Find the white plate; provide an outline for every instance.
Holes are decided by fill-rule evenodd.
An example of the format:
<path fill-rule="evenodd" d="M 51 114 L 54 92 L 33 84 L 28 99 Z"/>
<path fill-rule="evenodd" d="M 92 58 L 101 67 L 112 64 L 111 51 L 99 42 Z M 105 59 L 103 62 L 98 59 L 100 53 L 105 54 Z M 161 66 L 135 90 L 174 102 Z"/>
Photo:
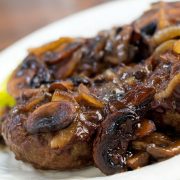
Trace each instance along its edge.
<path fill-rule="evenodd" d="M 54 23 L 33 33 L 25 38 L 19 41 L 0 53 L 0 82 L 2 82 L 7 76 L 20 62 L 25 56 L 27 52 L 26 51 L 27 48 L 37 46 L 50 41 L 56 39 L 61 36 L 90 36 L 94 35 L 98 31 L 104 29 L 110 28 L 115 25 L 125 24 L 130 22 L 141 14 L 144 10 L 148 8 L 150 3 L 155 0 L 122 0 L 120 1 L 114 1 L 85 11 L 72 16 L 60 21 Z M 125 180 L 180 180 L 180 156 L 177 156 L 166 161 L 142 168 L 134 171 L 118 174 L 111 176 L 105 176 L 96 168 L 92 167 L 77 171 L 58 172 L 56 171 L 44 171 L 36 170 L 29 165 L 15 160 L 13 154 L 8 151 L 8 150 L 0 151 L 0 180 L 25 180 L 32 179 L 36 180 L 51 179 L 90 179 L 109 179 L 116 180 L 116 179 Z"/>

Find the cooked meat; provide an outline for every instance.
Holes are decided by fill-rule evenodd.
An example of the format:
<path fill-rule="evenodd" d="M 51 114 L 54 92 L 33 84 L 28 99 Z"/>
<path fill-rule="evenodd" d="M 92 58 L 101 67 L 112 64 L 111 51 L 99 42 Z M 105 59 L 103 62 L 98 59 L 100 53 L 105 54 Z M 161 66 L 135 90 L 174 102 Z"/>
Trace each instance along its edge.
<path fill-rule="evenodd" d="M 84 167 L 93 163 L 105 174 L 111 174 L 141 167 L 176 155 L 180 153 L 179 137 L 180 123 L 180 42 L 179 9 L 180 3 L 155 3 L 149 11 L 131 24 L 100 32 L 95 38 L 62 38 L 38 48 L 30 49 L 29 54 L 13 73 L 8 84 L 8 91 L 16 99 L 17 103 L 6 116 L 2 124 L 2 134 L 7 144 L 15 154 L 16 159 L 32 163 L 36 168 L 49 169 L 68 169 Z"/>
<path fill-rule="evenodd" d="M 42 86 L 46 86 L 56 81 L 67 79 L 67 78 L 76 76 L 92 78 L 105 71 L 106 69 L 115 67 L 119 65 L 131 63 L 139 52 L 136 42 L 141 40 L 141 36 L 139 35 L 134 38 L 132 26 L 128 25 L 128 26 L 114 28 L 108 31 L 103 31 L 99 33 L 96 37 L 87 39 L 80 39 L 62 38 L 56 41 L 42 47 L 29 50 L 29 54 L 14 72 L 11 77 L 8 86 L 8 91 L 13 97 L 17 98 L 27 89 L 31 91 Z M 139 43 L 141 47 L 141 44 L 143 43 Z"/>

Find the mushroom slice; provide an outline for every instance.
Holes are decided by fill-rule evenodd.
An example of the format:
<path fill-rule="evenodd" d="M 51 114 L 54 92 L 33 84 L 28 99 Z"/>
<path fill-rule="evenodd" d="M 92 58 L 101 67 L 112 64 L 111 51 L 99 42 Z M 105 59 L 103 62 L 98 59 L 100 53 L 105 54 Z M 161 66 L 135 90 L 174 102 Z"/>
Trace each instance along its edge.
<path fill-rule="evenodd" d="M 144 137 L 134 141 L 132 141 L 132 148 L 135 150 L 142 151 L 146 151 L 147 146 L 150 144 L 154 144 L 161 147 L 164 146 L 165 146 L 169 145 L 172 141 L 169 137 L 161 133 L 155 132 L 152 133 L 148 136 Z"/>
<path fill-rule="evenodd" d="M 174 142 L 168 146 L 167 147 L 163 147 L 157 146 L 154 144 L 150 144 L 148 145 L 146 151 L 147 149 L 147 152 L 155 158 L 158 159 L 162 158 L 164 159 L 172 157 L 176 155 L 180 154 L 180 141 L 176 141 Z"/>
<path fill-rule="evenodd" d="M 69 90 L 60 82 L 55 82 L 51 84 L 49 88 L 49 92 L 54 92 L 56 90 L 60 90 L 65 91 Z"/>
<path fill-rule="evenodd" d="M 79 49 L 82 44 L 79 42 L 70 42 L 72 43 L 67 43 L 61 46 L 55 51 L 48 51 L 43 54 L 41 58 L 42 58 L 43 61 L 49 65 L 53 65 L 54 63 L 54 65 L 63 61 L 64 60 L 69 59 L 77 49 Z"/>
<path fill-rule="evenodd" d="M 138 153 L 132 156 L 127 159 L 127 166 L 131 168 L 132 169 L 136 169 L 144 166 L 148 164 L 149 160 L 149 154 L 146 152 L 141 152 L 139 153 Z"/>
<path fill-rule="evenodd" d="M 50 143 L 51 148 L 57 148 L 62 149 L 71 142 L 72 139 L 74 138 L 76 129 L 77 129 L 77 122 L 73 122 L 70 126 L 66 128 L 59 131 L 52 139 Z"/>
<path fill-rule="evenodd" d="M 26 124 L 26 128 L 29 133 L 34 134 L 39 133 L 56 131 L 64 128 L 71 124 L 76 117 L 76 110 L 75 106 L 71 103 L 70 102 L 66 102 L 60 101 L 62 102 L 53 102 L 47 103 L 43 105 L 38 108 L 29 116 Z"/>
<path fill-rule="evenodd" d="M 77 109 L 79 106 L 79 105 L 75 99 L 72 93 L 58 90 L 56 90 L 53 94 L 51 101 L 53 102 L 57 102 L 64 101 L 73 103 L 76 107 Z"/>
<path fill-rule="evenodd" d="M 45 96 L 44 98 L 44 95 L 40 95 L 42 96 L 39 96 L 35 98 L 31 99 L 33 100 L 27 101 L 29 102 L 25 104 L 24 109 L 24 110 L 29 111 L 30 111 L 37 105 L 44 100 Z"/>
<path fill-rule="evenodd" d="M 58 90 L 62 90 L 65 91 L 73 89 L 73 83 L 72 82 L 67 80 L 68 81 L 64 81 L 56 82 L 52 83 L 49 88 L 49 92 L 53 92 L 58 89 Z"/>
<path fill-rule="evenodd" d="M 134 126 L 145 114 L 149 109 L 149 105 L 153 98 L 154 93 L 154 89 L 150 88 L 144 87 L 145 88 L 139 87 L 132 91 L 125 97 L 124 102 L 127 102 L 127 105 L 131 104 L 135 108 L 125 108 L 111 114 L 106 117 L 106 118 L 101 124 L 94 142 L 93 149 L 93 155 L 94 161 L 96 165 L 103 173 L 108 174 L 112 174 L 116 172 L 120 172 L 126 170 L 126 164 L 127 150 L 129 142 L 134 139 Z M 130 102 L 129 99 L 130 97 L 132 97 Z"/>
<path fill-rule="evenodd" d="M 57 75 L 57 79 L 64 79 L 71 76 L 74 72 L 76 68 L 78 65 L 78 63 L 80 63 L 82 57 L 82 53 L 79 49 L 79 51 L 76 51 L 72 56 L 72 57 L 64 66 L 60 67 L 58 71 L 56 77 Z"/>

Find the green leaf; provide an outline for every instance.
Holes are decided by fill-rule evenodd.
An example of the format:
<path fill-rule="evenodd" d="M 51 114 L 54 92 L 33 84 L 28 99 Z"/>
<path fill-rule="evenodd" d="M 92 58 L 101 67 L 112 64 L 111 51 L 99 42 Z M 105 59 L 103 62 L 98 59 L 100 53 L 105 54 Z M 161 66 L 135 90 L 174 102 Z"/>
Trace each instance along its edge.
<path fill-rule="evenodd" d="M 11 96 L 8 94 L 7 89 L 7 84 L 8 80 L 7 78 L 4 82 L 0 83 L 0 107 L 2 108 L 6 106 L 10 106 L 11 107 L 15 105 L 15 99 Z"/>

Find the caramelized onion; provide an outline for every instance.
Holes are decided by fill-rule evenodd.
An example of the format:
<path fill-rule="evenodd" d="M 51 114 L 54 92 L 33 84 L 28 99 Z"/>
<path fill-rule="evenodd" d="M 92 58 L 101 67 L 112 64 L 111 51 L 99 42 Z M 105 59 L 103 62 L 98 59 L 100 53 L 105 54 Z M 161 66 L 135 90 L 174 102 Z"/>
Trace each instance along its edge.
<path fill-rule="evenodd" d="M 26 82 L 26 77 L 23 76 L 21 77 L 16 78 L 12 77 L 15 75 L 13 73 L 12 76 L 11 76 L 13 80 L 11 80 L 11 77 L 7 86 L 8 93 L 12 96 L 16 98 L 21 95 L 22 91 L 22 89 L 18 89 L 17 87 L 18 87 L 20 83 L 22 87 L 23 86 L 24 86 L 23 89 L 26 90 L 27 83 Z"/>
<path fill-rule="evenodd" d="M 26 111 L 30 111 L 38 104 L 44 100 L 45 96 L 41 95 L 43 96 L 40 96 L 34 99 L 29 101 L 29 102 L 25 104 L 24 108 Z"/>
<path fill-rule="evenodd" d="M 73 89 L 73 85 L 72 81 L 67 80 L 65 81 L 55 82 L 51 84 L 49 88 L 49 92 L 54 92 L 56 90 L 64 90 L 62 91 L 72 90 Z"/>
<path fill-rule="evenodd" d="M 82 44 L 81 43 L 81 42 L 76 41 L 78 42 L 74 42 L 66 43 L 58 48 L 57 50 L 53 51 L 49 51 L 43 54 L 42 57 L 41 57 L 44 62 L 46 62 L 46 64 L 53 65 L 57 64 L 63 61 L 69 60 L 75 51 L 80 48 Z"/>
<path fill-rule="evenodd" d="M 104 103 L 92 95 L 90 93 L 88 89 L 85 85 L 81 84 L 80 84 L 78 88 L 78 90 L 80 97 L 84 100 L 91 106 L 97 107 L 98 108 L 102 108 L 104 107 Z"/>
<path fill-rule="evenodd" d="M 65 80 L 67 81 L 61 81 L 61 84 L 69 90 L 72 90 L 73 89 L 73 85 L 72 81 Z"/>
<path fill-rule="evenodd" d="M 143 137 L 148 135 L 154 131 L 156 130 L 156 128 L 154 122 L 150 120 L 148 120 L 146 119 L 142 121 L 137 124 L 137 129 L 135 131 L 135 135 L 138 137 Z"/>
<path fill-rule="evenodd" d="M 159 12 L 159 18 L 158 25 L 158 29 L 162 29 L 170 25 L 170 23 L 167 18 L 167 15 L 164 13 L 166 13 L 164 9 L 165 8 L 161 8 Z M 164 4 L 161 5 L 164 6 Z M 163 1 L 162 3 L 164 3 Z"/>
<path fill-rule="evenodd" d="M 173 78 L 168 84 L 165 90 L 162 91 L 156 94 L 155 93 L 155 98 L 158 100 L 169 97 L 169 95 L 170 97 L 173 91 L 180 83 L 180 73 L 178 73 L 178 74 L 173 77 Z"/>
<path fill-rule="evenodd" d="M 136 169 L 144 166 L 148 164 L 149 160 L 149 154 L 145 152 L 141 152 L 139 153 L 138 153 L 132 156 L 127 159 L 127 166 L 131 168 L 132 169 Z"/>
<path fill-rule="evenodd" d="M 52 83 L 49 88 L 49 92 L 54 92 L 56 90 L 60 90 L 67 91 L 67 88 L 60 82 L 54 82 L 56 83 Z"/>
<path fill-rule="evenodd" d="M 77 128 L 77 123 L 75 122 L 73 122 L 70 126 L 66 128 L 59 131 L 52 139 L 50 143 L 51 148 L 59 148 L 59 149 L 63 148 L 70 143 L 72 139 L 74 136 L 74 134 Z"/>
<path fill-rule="evenodd" d="M 169 137 L 161 133 L 153 132 L 155 133 L 150 134 L 150 135 L 138 140 L 132 141 L 132 145 L 133 149 L 138 150 L 145 151 L 148 145 L 150 144 L 154 144 L 158 146 L 168 146 L 172 141 Z"/>
<path fill-rule="evenodd" d="M 178 54 L 180 54 L 180 40 L 179 40 L 175 42 L 173 47 L 173 51 Z"/>
<path fill-rule="evenodd" d="M 178 25 L 176 26 L 171 26 L 158 31 L 157 34 L 156 32 L 152 39 L 154 44 L 157 46 L 158 45 L 166 41 L 174 38 L 180 36 L 180 26 Z"/>
<path fill-rule="evenodd" d="M 156 48 L 154 53 L 156 56 L 161 54 L 167 51 L 168 50 L 172 50 L 174 46 L 174 43 L 177 41 L 175 40 L 169 40 L 165 42 L 160 45 Z"/>
<path fill-rule="evenodd" d="M 31 53 L 37 55 L 37 56 L 42 54 L 43 53 L 47 52 L 45 51 L 50 51 L 55 49 L 59 46 L 60 46 L 65 43 L 68 43 L 73 41 L 73 39 L 68 37 L 63 37 L 65 38 L 61 38 L 57 40 L 50 43 L 49 43 L 37 48 L 31 48 L 28 50 L 30 54 Z"/>
<path fill-rule="evenodd" d="M 57 77 L 60 79 L 63 79 L 68 77 L 73 74 L 74 71 L 76 67 L 80 61 L 80 60 L 82 56 L 82 52 L 80 51 L 78 51 L 74 53 L 72 57 L 69 61 L 69 62 L 64 65 L 64 66 L 59 69 L 57 73 Z"/>
<path fill-rule="evenodd" d="M 53 95 L 51 101 L 54 102 L 62 101 L 71 102 L 75 105 L 76 105 L 77 108 L 78 105 L 74 97 L 71 93 L 63 91 L 57 90 L 56 90 Z"/>

